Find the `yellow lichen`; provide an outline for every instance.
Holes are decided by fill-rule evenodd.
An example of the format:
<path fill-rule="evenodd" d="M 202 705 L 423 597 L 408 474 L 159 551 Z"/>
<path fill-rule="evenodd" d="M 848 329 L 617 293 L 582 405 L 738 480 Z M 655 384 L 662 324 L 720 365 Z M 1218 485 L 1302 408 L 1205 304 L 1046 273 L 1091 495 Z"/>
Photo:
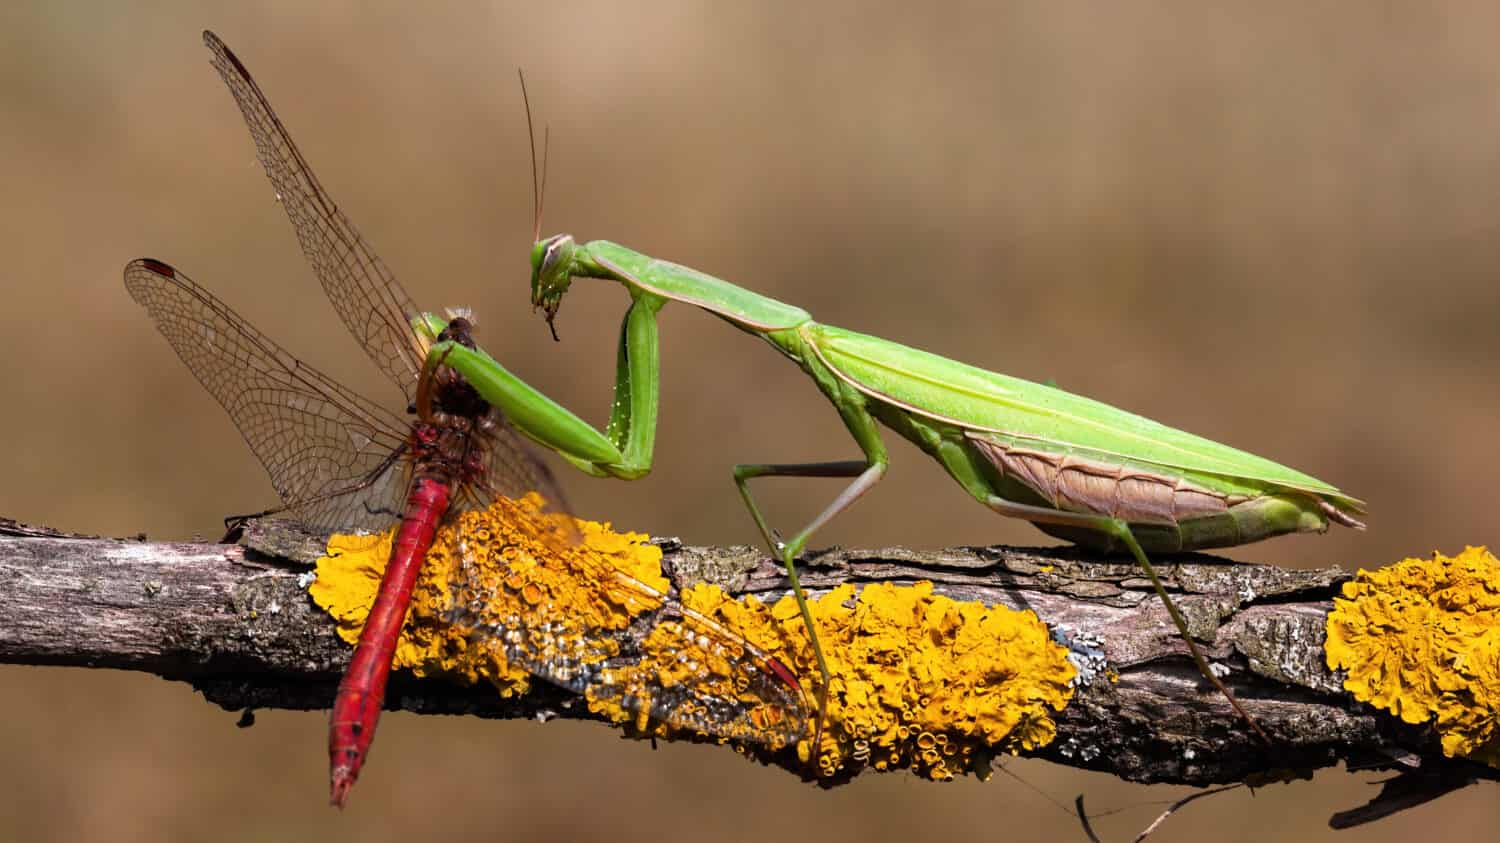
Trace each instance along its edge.
<path fill-rule="evenodd" d="M 800 612 L 790 596 L 769 607 L 754 597 L 734 599 L 714 585 L 698 585 L 682 590 L 679 603 L 656 613 L 631 659 L 616 658 L 631 623 L 664 605 L 668 583 L 660 572 L 660 551 L 638 534 L 617 534 L 602 525 L 544 512 L 540 498 L 530 495 L 520 501 L 498 499 L 488 511 L 465 513 L 439 532 L 420 576 L 394 663 L 419 673 L 489 681 L 507 696 L 527 690 L 531 670 L 542 670 L 585 694 L 590 710 L 649 736 L 684 730 L 776 750 L 793 741 L 819 777 L 848 776 L 863 767 L 905 768 L 939 781 L 970 770 L 986 775 L 990 752 L 1032 749 L 1050 742 L 1056 733 L 1051 713 L 1067 704 L 1075 669 L 1034 613 L 960 602 L 933 593 L 931 583 L 836 588 L 810 606 L 833 680 L 821 745 L 813 751 L 818 672 Z M 335 616 L 344 639 L 355 641 L 390 551 L 391 534 L 374 537 L 334 537 L 311 590 L 316 601 Z"/>
<path fill-rule="evenodd" d="M 497 497 L 489 509 L 466 512 L 438 531 L 421 571 L 392 665 L 413 670 L 419 676 L 453 676 L 472 682 L 485 678 L 506 697 L 529 690 L 531 673 L 511 660 L 499 635 L 488 638 L 469 634 L 482 625 L 501 632 L 509 626 L 550 632 L 532 636 L 523 647 L 530 656 L 578 655 L 594 664 L 615 654 L 607 633 L 625 629 L 634 617 L 657 607 L 668 584 L 660 570 L 661 552 L 641 534 L 613 532 L 608 524 L 573 519 L 545 511 L 543 499 L 533 494 L 518 500 Z M 339 634 L 350 643 L 356 642 L 390 553 L 395 530 L 375 536 L 333 536 L 326 557 L 319 560 L 316 579 L 309 590 L 315 602 L 339 620 Z"/>
<path fill-rule="evenodd" d="M 1434 720 L 1446 755 L 1471 758 L 1500 767 L 1500 593 L 1500 562 L 1484 547 L 1469 547 L 1452 559 L 1437 553 L 1429 560 L 1411 558 L 1376 571 L 1359 571 L 1354 580 L 1345 583 L 1328 620 L 1325 653 L 1329 668 L 1349 671 L 1343 686 L 1357 698 L 1386 710 L 1413 724 Z"/>
<path fill-rule="evenodd" d="M 882 583 L 868 584 L 856 595 L 852 585 L 842 585 L 810 604 L 831 677 L 828 717 L 816 755 L 816 772 L 823 777 L 848 775 L 867 765 L 879 769 L 908 768 L 929 779 L 945 780 L 970 770 L 986 776 L 991 750 L 1015 752 L 1045 745 L 1056 735 L 1051 710 L 1062 710 L 1070 697 L 1075 668 L 1035 614 L 934 595 L 931 582 L 905 586 Z M 798 607 L 789 595 L 769 608 L 753 598 L 733 600 L 716 586 L 700 585 L 683 591 L 683 604 L 716 619 L 758 648 L 782 659 L 808 686 L 808 706 L 815 706 L 818 670 Z M 813 726 L 810 722 L 798 755 L 810 761 Z M 669 644 L 662 642 L 661 659 L 670 656 Z"/>

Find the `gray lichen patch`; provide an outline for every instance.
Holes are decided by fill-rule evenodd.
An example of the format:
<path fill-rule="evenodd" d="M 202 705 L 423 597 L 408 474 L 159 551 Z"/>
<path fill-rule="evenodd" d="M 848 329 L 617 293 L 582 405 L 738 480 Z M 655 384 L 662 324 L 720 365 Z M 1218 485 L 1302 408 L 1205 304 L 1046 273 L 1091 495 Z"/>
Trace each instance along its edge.
<path fill-rule="evenodd" d="M 759 568 L 766 553 L 747 546 L 734 546 L 720 549 L 708 549 L 689 547 L 682 547 L 671 555 L 669 561 L 672 579 L 679 587 L 700 582 L 717 585 L 734 594 L 745 590 L 754 572 Z"/>
<path fill-rule="evenodd" d="M 1342 694 L 1340 681 L 1326 667 L 1323 651 L 1326 634 L 1326 612 L 1276 613 L 1251 611 L 1236 619 L 1238 629 L 1234 635 L 1236 646 L 1247 658 L 1251 671 L 1281 683 L 1303 687 L 1321 693 L 1336 695 Z"/>
<path fill-rule="evenodd" d="M 261 574 L 238 583 L 231 592 L 230 605 L 236 616 L 247 622 L 257 621 L 264 615 L 277 615 L 296 591 L 296 578 L 290 575 L 272 574 Z"/>
<path fill-rule="evenodd" d="M 1186 592 L 1224 595 L 1229 594 L 1237 595 L 1244 604 L 1299 594 L 1315 592 L 1332 593 L 1333 589 L 1350 575 L 1336 567 L 1311 570 L 1282 569 L 1263 565 L 1233 564 L 1199 565 L 1189 564 L 1175 567 L 1174 578 L 1181 589 Z"/>

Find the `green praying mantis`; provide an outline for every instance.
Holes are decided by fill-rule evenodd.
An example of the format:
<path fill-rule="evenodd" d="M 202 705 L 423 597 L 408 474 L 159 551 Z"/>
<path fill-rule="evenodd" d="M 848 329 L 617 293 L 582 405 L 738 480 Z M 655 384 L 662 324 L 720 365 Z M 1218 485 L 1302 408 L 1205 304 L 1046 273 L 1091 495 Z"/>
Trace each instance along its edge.
<path fill-rule="evenodd" d="M 531 301 L 552 328 L 563 298 L 578 277 L 622 284 L 631 298 L 619 335 L 612 412 L 602 433 L 503 367 L 481 349 L 441 340 L 442 319 L 424 314 L 430 344 L 424 368 L 448 366 L 466 378 L 485 400 L 505 413 L 513 427 L 589 475 L 634 480 L 651 470 L 659 406 L 659 335 L 656 316 L 669 300 L 695 306 L 764 341 L 798 365 L 832 404 L 862 453 L 862 459 L 807 463 L 737 464 L 733 481 L 768 549 L 784 566 L 820 671 L 814 756 L 826 717 L 830 676 L 794 562 L 815 533 L 881 481 L 890 462 L 878 425 L 896 432 L 938 462 L 971 497 L 998 514 L 1029 521 L 1047 534 L 1102 552 L 1127 550 L 1151 582 L 1199 671 L 1268 746 L 1270 739 L 1211 668 L 1147 556 L 1241 545 L 1294 532 L 1325 532 L 1331 523 L 1364 530 L 1365 503 L 1303 472 L 1062 389 L 978 368 L 884 339 L 817 322 L 807 312 L 691 268 L 651 257 L 606 240 L 578 243 L 569 233 L 540 238 L 545 174 L 538 185 L 535 138 L 528 99 L 525 110 L 532 153 L 535 227 L 531 255 Z M 784 541 L 770 528 L 749 488 L 748 480 L 771 476 L 851 479 L 841 492 L 802 529 Z"/>
<path fill-rule="evenodd" d="M 1265 459 L 1060 389 L 981 369 L 890 341 L 817 322 L 806 312 L 693 269 L 653 258 L 608 241 L 580 242 L 563 233 L 536 241 L 531 254 L 531 299 L 551 324 L 574 279 L 598 279 L 621 284 L 632 298 L 620 331 L 613 406 L 603 434 L 508 371 L 480 349 L 439 342 L 430 349 L 428 366 L 447 365 L 462 374 L 488 402 L 502 409 L 517 429 L 589 475 L 631 480 L 650 472 L 658 416 L 659 358 L 657 314 L 668 301 L 689 303 L 765 341 L 804 370 L 837 411 L 863 455 L 862 459 L 799 464 L 739 464 L 733 468 L 734 483 L 768 548 L 784 564 L 821 672 L 818 729 L 826 716 L 829 676 L 794 563 L 814 533 L 880 482 L 890 461 L 878 427 L 883 424 L 931 456 L 970 496 L 996 513 L 1029 521 L 1048 534 L 1101 551 L 1124 549 L 1133 556 L 1163 602 L 1199 670 L 1268 745 L 1270 740 L 1211 669 L 1146 555 L 1240 545 L 1287 533 L 1325 531 L 1331 523 L 1362 529 L 1363 502 L 1320 480 Z M 750 479 L 772 476 L 850 478 L 843 490 L 801 530 L 782 542 L 769 527 L 748 486 Z"/>

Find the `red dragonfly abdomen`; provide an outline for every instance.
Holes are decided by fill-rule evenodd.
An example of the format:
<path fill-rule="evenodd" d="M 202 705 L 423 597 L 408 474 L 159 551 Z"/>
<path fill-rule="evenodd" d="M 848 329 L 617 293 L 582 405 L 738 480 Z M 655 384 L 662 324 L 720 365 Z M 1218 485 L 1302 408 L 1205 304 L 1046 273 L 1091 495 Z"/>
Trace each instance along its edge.
<path fill-rule="evenodd" d="M 338 688 L 331 715 L 329 743 L 330 760 L 331 804 L 341 808 L 359 773 L 380 716 L 394 650 L 405 619 L 416 579 L 450 499 L 447 485 L 431 477 L 419 475 L 414 480 L 408 498 L 407 508 L 376 598 L 348 668 Z"/>

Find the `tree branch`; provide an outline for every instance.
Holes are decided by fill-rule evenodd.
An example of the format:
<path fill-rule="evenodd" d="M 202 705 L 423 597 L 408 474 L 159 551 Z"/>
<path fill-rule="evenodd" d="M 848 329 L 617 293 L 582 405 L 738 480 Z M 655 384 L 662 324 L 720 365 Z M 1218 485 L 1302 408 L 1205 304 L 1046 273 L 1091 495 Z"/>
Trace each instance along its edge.
<path fill-rule="evenodd" d="M 1301 571 L 1192 555 L 1159 568 L 1210 659 L 1230 670 L 1225 680 L 1277 744 L 1266 748 L 1198 676 L 1149 584 L 1129 561 L 1102 561 L 1074 548 L 987 548 L 834 550 L 808 555 L 803 583 L 814 590 L 849 582 L 932 580 L 941 594 L 1028 609 L 1080 641 L 1097 641 L 1119 681 L 1098 680 L 1081 689 L 1058 719 L 1058 738 L 1036 755 L 1069 766 L 1106 771 L 1130 780 L 1195 785 L 1278 777 L 1344 762 L 1354 769 L 1393 768 L 1405 772 L 1396 795 L 1408 802 L 1482 778 L 1496 778 L 1489 768 L 1444 757 L 1430 729 L 1405 724 L 1350 699 L 1323 663 L 1324 620 L 1333 594 L 1347 575 L 1335 568 Z M 225 709 L 326 708 L 351 651 L 335 634 L 333 622 L 306 595 L 304 574 L 323 549 L 323 538 L 278 521 L 252 524 L 245 546 L 102 539 L 3 522 L 0 531 L 0 662 L 139 670 L 192 684 Z M 569 694 L 544 685 L 521 700 L 502 701 L 490 690 L 396 676 L 386 706 L 415 712 L 507 717 L 591 717 Z M 787 586 L 780 565 L 749 547 L 688 547 L 666 540 L 663 565 L 676 585 L 707 579 L 733 593 L 778 598 Z M 791 755 L 784 766 L 805 774 Z"/>

